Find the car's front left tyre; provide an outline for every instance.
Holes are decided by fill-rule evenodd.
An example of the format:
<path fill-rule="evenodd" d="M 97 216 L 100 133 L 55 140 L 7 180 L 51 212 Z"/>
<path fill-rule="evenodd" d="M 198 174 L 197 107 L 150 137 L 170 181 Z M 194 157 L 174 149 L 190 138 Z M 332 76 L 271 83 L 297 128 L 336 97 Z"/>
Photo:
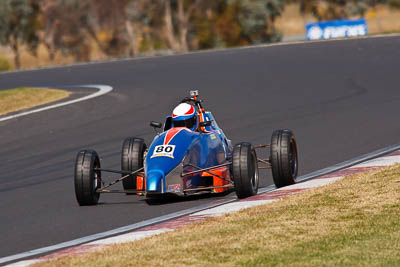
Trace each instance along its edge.
<path fill-rule="evenodd" d="M 297 176 L 298 172 L 298 157 L 296 140 L 294 135 L 292 131 L 287 129 L 282 130 L 277 130 L 273 132 L 271 139 L 270 156 L 273 179 L 276 186 L 278 188 L 294 184 L 296 183 Z"/>
<path fill-rule="evenodd" d="M 259 179 L 257 159 L 256 152 L 252 147 L 250 143 L 243 142 L 238 144 L 234 147 L 232 158 L 232 168 L 233 178 L 235 189 L 237 195 L 240 199 L 252 196 L 257 194 L 259 183 Z"/>

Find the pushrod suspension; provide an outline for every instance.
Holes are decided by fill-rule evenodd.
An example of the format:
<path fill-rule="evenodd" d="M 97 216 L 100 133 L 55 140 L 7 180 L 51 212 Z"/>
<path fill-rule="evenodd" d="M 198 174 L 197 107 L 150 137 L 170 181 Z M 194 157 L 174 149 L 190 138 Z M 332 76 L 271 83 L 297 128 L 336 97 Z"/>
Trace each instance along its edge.
<path fill-rule="evenodd" d="M 260 162 L 266 164 L 270 164 L 270 159 L 269 158 L 265 159 L 263 159 L 257 158 L 258 162 Z"/>
<path fill-rule="evenodd" d="M 131 172 L 130 171 L 116 170 L 111 169 L 99 168 L 94 168 L 94 171 L 101 171 L 114 173 L 125 174 L 129 174 L 130 176 Z"/>
<path fill-rule="evenodd" d="M 98 189 L 97 191 L 101 191 L 119 182 L 136 173 L 140 172 L 145 168 L 143 167 L 139 169 L 129 173 L 129 174 L 126 175 L 114 181 L 103 187 Z"/>
<path fill-rule="evenodd" d="M 191 188 L 182 190 L 185 192 L 192 191 L 207 190 L 211 189 L 226 188 L 232 188 L 233 186 L 232 184 L 226 184 L 228 185 L 217 186 L 203 187 Z"/>
<path fill-rule="evenodd" d="M 257 145 L 254 145 L 253 148 L 256 149 L 261 148 L 265 148 L 270 147 L 270 144 L 261 144 Z"/>
<path fill-rule="evenodd" d="M 217 177 L 231 184 L 233 184 L 233 181 L 227 179 L 223 177 L 209 171 L 209 170 L 216 169 L 216 168 L 226 166 L 232 164 L 230 163 L 225 163 L 227 164 L 223 164 L 207 168 L 202 169 L 194 165 L 190 164 L 187 164 L 190 166 L 199 169 L 198 171 L 189 172 L 184 174 L 182 172 L 181 177 L 182 177 L 186 176 L 190 174 L 202 172 L 205 172 Z"/>
<path fill-rule="evenodd" d="M 190 164 L 187 165 L 189 165 L 197 169 L 198 169 L 198 170 L 185 173 L 182 173 L 181 176 L 182 177 L 198 173 L 205 171 L 211 170 L 222 167 L 227 166 L 233 164 L 230 162 L 222 164 L 221 165 L 217 165 L 212 167 L 204 168 L 202 169 L 194 165 Z"/>

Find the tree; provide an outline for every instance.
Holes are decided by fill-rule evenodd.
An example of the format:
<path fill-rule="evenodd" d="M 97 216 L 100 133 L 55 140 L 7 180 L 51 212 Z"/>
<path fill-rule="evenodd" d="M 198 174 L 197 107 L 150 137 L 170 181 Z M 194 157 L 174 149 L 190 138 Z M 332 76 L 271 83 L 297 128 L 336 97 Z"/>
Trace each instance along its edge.
<path fill-rule="evenodd" d="M 161 4 L 159 0 L 89 0 L 92 12 L 91 19 L 84 25 L 90 35 L 95 41 L 99 47 L 105 54 L 113 57 L 117 56 L 126 55 L 134 56 L 138 54 L 144 39 L 147 44 L 147 49 L 152 50 L 152 35 L 157 26 L 154 22 L 160 14 Z"/>
<path fill-rule="evenodd" d="M 161 2 L 157 0 L 132 0 L 128 5 L 126 11 L 125 25 L 129 37 L 130 43 L 129 54 L 133 56 L 137 55 L 141 50 L 153 53 L 154 49 L 153 44 L 155 40 L 162 40 L 159 36 L 159 29 L 162 28 L 162 19 L 160 15 L 162 8 Z"/>
<path fill-rule="evenodd" d="M 10 46 L 14 54 L 14 63 L 16 68 L 19 69 L 21 65 L 20 60 L 20 46 L 24 44 L 28 47 L 30 52 L 34 55 L 36 55 L 36 51 L 39 41 L 37 33 L 39 26 L 37 18 L 39 11 L 39 7 L 33 0 L 2 0 L 0 3 L 0 43 Z"/>
<path fill-rule="evenodd" d="M 228 46 L 234 46 L 279 41 L 281 37 L 280 33 L 275 29 L 274 24 L 276 18 L 282 14 L 284 6 L 284 0 L 227 0 L 220 5 L 220 14 L 217 14 L 217 25 L 218 33 L 223 41 Z"/>
<path fill-rule="evenodd" d="M 355 16 L 364 17 L 367 11 L 371 8 L 375 10 L 378 4 L 387 4 L 392 7 L 395 7 L 397 2 L 400 8 L 400 0 L 334 0 L 286 0 L 287 3 L 299 2 L 300 6 L 300 12 L 303 16 L 310 13 L 316 18 L 321 21 L 322 20 L 345 19 L 351 16 Z"/>
<path fill-rule="evenodd" d="M 60 17 L 59 1 L 51 0 L 36 0 L 40 8 L 39 17 L 39 21 L 41 26 L 37 33 L 41 43 L 45 46 L 48 52 L 50 61 L 53 62 L 55 58 L 56 52 L 61 48 L 57 46 L 57 40 L 55 39 L 57 34 L 58 26 L 60 22 Z"/>
<path fill-rule="evenodd" d="M 192 20 L 195 13 L 199 8 L 202 3 L 208 1 L 196 0 L 191 1 L 179 0 L 164 0 L 164 18 L 166 33 L 169 44 L 172 49 L 176 51 L 185 52 L 189 50 L 188 39 L 188 34 L 191 29 L 192 25 Z"/>
<path fill-rule="evenodd" d="M 400 9 L 400 0 L 387 0 L 388 3 L 391 8 Z"/>
<path fill-rule="evenodd" d="M 238 19 L 240 24 L 242 28 L 242 35 L 250 44 L 269 42 L 274 42 L 279 41 L 281 37 L 274 26 L 275 19 L 282 14 L 284 6 L 284 1 L 280 0 L 243 0 L 239 2 L 240 6 L 238 14 Z"/>
<path fill-rule="evenodd" d="M 93 17 L 85 21 L 85 27 L 104 53 L 110 56 L 117 56 L 127 54 L 129 43 L 126 26 L 127 16 L 126 10 L 130 1 L 128 0 L 90 0 L 90 8 L 93 12 Z M 97 26 L 103 36 L 101 41 L 97 36 L 93 25 Z"/>
<path fill-rule="evenodd" d="M 86 29 L 86 25 L 90 22 L 91 16 L 90 2 L 77 0 L 55 0 L 58 1 L 56 15 L 57 13 L 57 21 L 54 25 L 55 29 L 55 35 L 54 39 L 56 47 L 62 51 L 66 55 L 73 55 L 77 62 L 90 60 L 90 43 Z"/>

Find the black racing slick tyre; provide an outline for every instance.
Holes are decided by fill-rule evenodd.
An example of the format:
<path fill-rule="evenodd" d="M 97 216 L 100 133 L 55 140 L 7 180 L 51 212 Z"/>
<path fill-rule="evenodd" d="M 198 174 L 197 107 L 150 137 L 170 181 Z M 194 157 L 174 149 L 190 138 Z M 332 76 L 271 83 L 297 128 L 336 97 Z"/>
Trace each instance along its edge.
<path fill-rule="evenodd" d="M 273 132 L 271 140 L 270 153 L 270 157 L 273 179 L 275 184 L 277 188 L 290 185 L 295 183 L 296 181 L 298 170 L 298 161 L 297 146 L 295 137 L 291 130 L 277 130 Z"/>
<path fill-rule="evenodd" d="M 240 199 L 252 196 L 257 194 L 259 182 L 257 158 L 255 151 L 252 147 L 250 143 L 244 143 L 237 144 L 234 148 L 232 158 L 232 168 L 233 178 L 235 189 L 237 195 Z"/>
<path fill-rule="evenodd" d="M 100 161 L 97 153 L 93 150 L 83 150 L 78 153 L 76 159 L 75 166 L 75 170 L 74 181 L 76 198 L 80 206 L 93 205 L 97 205 L 100 195 L 96 190 L 101 187 L 101 171 L 95 169 L 100 167 Z"/>
<path fill-rule="evenodd" d="M 143 167 L 144 161 L 144 153 L 147 148 L 144 139 L 141 138 L 129 137 L 124 140 L 122 147 L 121 160 L 121 170 L 126 171 L 132 172 L 137 170 Z M 133 174 L 123 180 L 123 186 L 124 190 L 137 190 L 137 175 Z M 121 176 L 125 176 L 124 174 Z"/>

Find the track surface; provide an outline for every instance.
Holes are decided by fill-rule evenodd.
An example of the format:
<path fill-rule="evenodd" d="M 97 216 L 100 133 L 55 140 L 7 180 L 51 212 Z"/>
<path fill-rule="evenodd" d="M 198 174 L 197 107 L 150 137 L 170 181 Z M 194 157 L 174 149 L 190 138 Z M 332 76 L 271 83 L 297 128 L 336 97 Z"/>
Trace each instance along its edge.
<path fill-rule="evenodd" d="M 361 39 L 217 51 L 168 57 L 121 61 L 43 70 L 0 74 L 0 89 L 22 86 L 64 86 L 82 84 L 107 84 L 114 87 L 114 91 L 99 98 L 0 123 L 0 214 L 1 257 L 54 244 L 148 219 L 215 200 L 207 197 L 150 205 L 137 196 L 103 195 L 99 207 L 78 207 L 73 190 L 73 165 L 77 151 L 84 148 L 94 148 L 100 153 L 103 167 L 119 168 L 121 141 L 128 136 L 142 136 L 150 143 L 154 134 L 148 123 L 151 119 L 161 121 L 192 88 L 198 88 L 207 108 L 211 110 L 225 132 L 234 142 L 247 141 L 254 143 L 268 143 L 272 130 L 280 128 L 291 128 L 296 134 L 300 155 L 300 175 L 311 172 L 383 147 L 398 143 L 400 139 L 399 109 L 400 105 L 400 37 Z M 262 177 L 263 186 L 272 184 L 269 172 Z"/>

